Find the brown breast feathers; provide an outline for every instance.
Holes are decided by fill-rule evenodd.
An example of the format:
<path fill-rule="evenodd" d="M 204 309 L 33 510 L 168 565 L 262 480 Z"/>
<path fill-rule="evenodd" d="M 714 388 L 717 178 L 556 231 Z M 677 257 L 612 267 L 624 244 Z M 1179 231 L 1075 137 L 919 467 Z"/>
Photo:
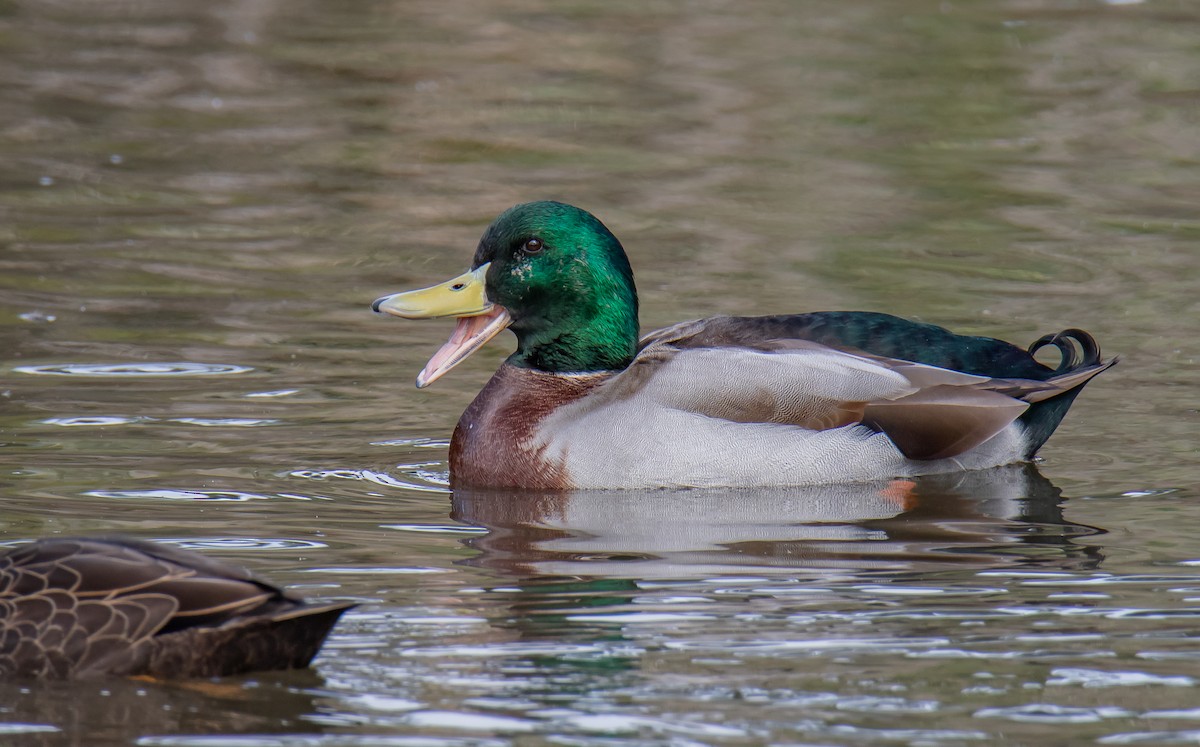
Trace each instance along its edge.
<path fill-rule="evenodd" d="M 609 378 L 611 374 L 558 375 L 518 367 L 504 363 L 462 415 L 454 431 L 450 448 L 450 487 L 515 488 L 563 490 L 573 487 L 561 463 L 546 458 L 536 439 L 538 424 L 558 407 L 578 399 Z"/>

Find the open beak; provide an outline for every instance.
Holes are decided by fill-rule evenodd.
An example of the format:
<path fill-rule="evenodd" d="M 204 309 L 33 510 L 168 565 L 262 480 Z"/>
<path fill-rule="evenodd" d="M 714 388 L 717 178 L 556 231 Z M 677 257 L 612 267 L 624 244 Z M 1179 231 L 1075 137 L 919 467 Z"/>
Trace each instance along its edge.
<path fill-rule="evenodd" d="M 372 306 L 375 311 L 409 319 L 457 317 L 457 325 L 449 340 L 437 351 L 417 377 L 416 386 L 422 389 L 439 378 L 510 325 L 512 321 L 507 310 L 487 300 L 485 278 L 489 263 L 443 283 L 428 288 L 389 295 L 375 301 Z"/>

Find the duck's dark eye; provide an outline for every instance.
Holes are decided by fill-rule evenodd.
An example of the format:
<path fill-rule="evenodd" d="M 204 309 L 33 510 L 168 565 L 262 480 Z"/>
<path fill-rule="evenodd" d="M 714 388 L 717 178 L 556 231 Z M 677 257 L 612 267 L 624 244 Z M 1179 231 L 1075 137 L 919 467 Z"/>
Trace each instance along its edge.
<path fill-rule="evenodd" d="M 540 252 L 544 247 L 542 240 L 535 238 L 531 238 L 525 242 L 521 249 L 528 254 L 535 254 Z"/>

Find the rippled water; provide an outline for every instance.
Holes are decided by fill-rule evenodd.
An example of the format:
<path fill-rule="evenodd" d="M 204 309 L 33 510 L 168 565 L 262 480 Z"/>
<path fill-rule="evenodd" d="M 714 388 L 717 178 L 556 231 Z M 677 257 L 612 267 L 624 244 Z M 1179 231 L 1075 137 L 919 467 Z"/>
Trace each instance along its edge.
<path fill-rule="evenodd" d="M 355 2 L 62 2 L 0 4 L 0 419 L 0 543 L 59 533 L 122 533 L 169 542 L 240 563 L 310 597 L 357 600 L 312 670 L 196 683 L 0 684 L 0 742 L 18 744 L 252 745 L 1193 744 L 1200 742 L 1200 492 L 1197 279 L 1200 275 L 1197 7 L 1183 0 L 828 3 Z M 495 343 L 427 391 L 410 383 L 450 328 L 372 316 L 372 298 L 461 273 L 484 225 L 505 206 L 535 198 L 565 199 L 595 211 L 624 241 L 638 276 L 646 328 L 700 315 L 847 308 L 882 310 L 1025 343 L 1050 330 L 1083 326 L 1124 361 L 1091 384 L 1036 466 L 884 484 L 767 491 L 449 495 L 445 451 L 454 420 L 508 350 Z"/>

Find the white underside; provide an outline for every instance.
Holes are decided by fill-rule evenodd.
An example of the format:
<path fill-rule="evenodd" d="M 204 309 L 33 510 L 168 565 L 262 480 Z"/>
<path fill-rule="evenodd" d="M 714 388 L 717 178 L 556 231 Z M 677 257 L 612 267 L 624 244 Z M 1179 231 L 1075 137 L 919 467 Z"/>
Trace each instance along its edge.
<path fill-rule="evenodd" d="M 983 444 L 955 458 L 925 461 L 906 459 L 886 436 L 860 425 L 815 431 L 789 425 L 732 422 L 677 409 L 643 406 L 647 403 L 635 398 L 593 408 L 567 406 L 548 418 L 541 432 L 552 434 L 537 445 L 544 447 L 543 458 L 562 465 L 574 488 L 737 487 L 835 484 L 989 468 L 1021 461 L 1026 447 L 1020 424 L 1014 423 Z M 624 438 L 596 438 L 596 434 L 624 433 Z"/>

